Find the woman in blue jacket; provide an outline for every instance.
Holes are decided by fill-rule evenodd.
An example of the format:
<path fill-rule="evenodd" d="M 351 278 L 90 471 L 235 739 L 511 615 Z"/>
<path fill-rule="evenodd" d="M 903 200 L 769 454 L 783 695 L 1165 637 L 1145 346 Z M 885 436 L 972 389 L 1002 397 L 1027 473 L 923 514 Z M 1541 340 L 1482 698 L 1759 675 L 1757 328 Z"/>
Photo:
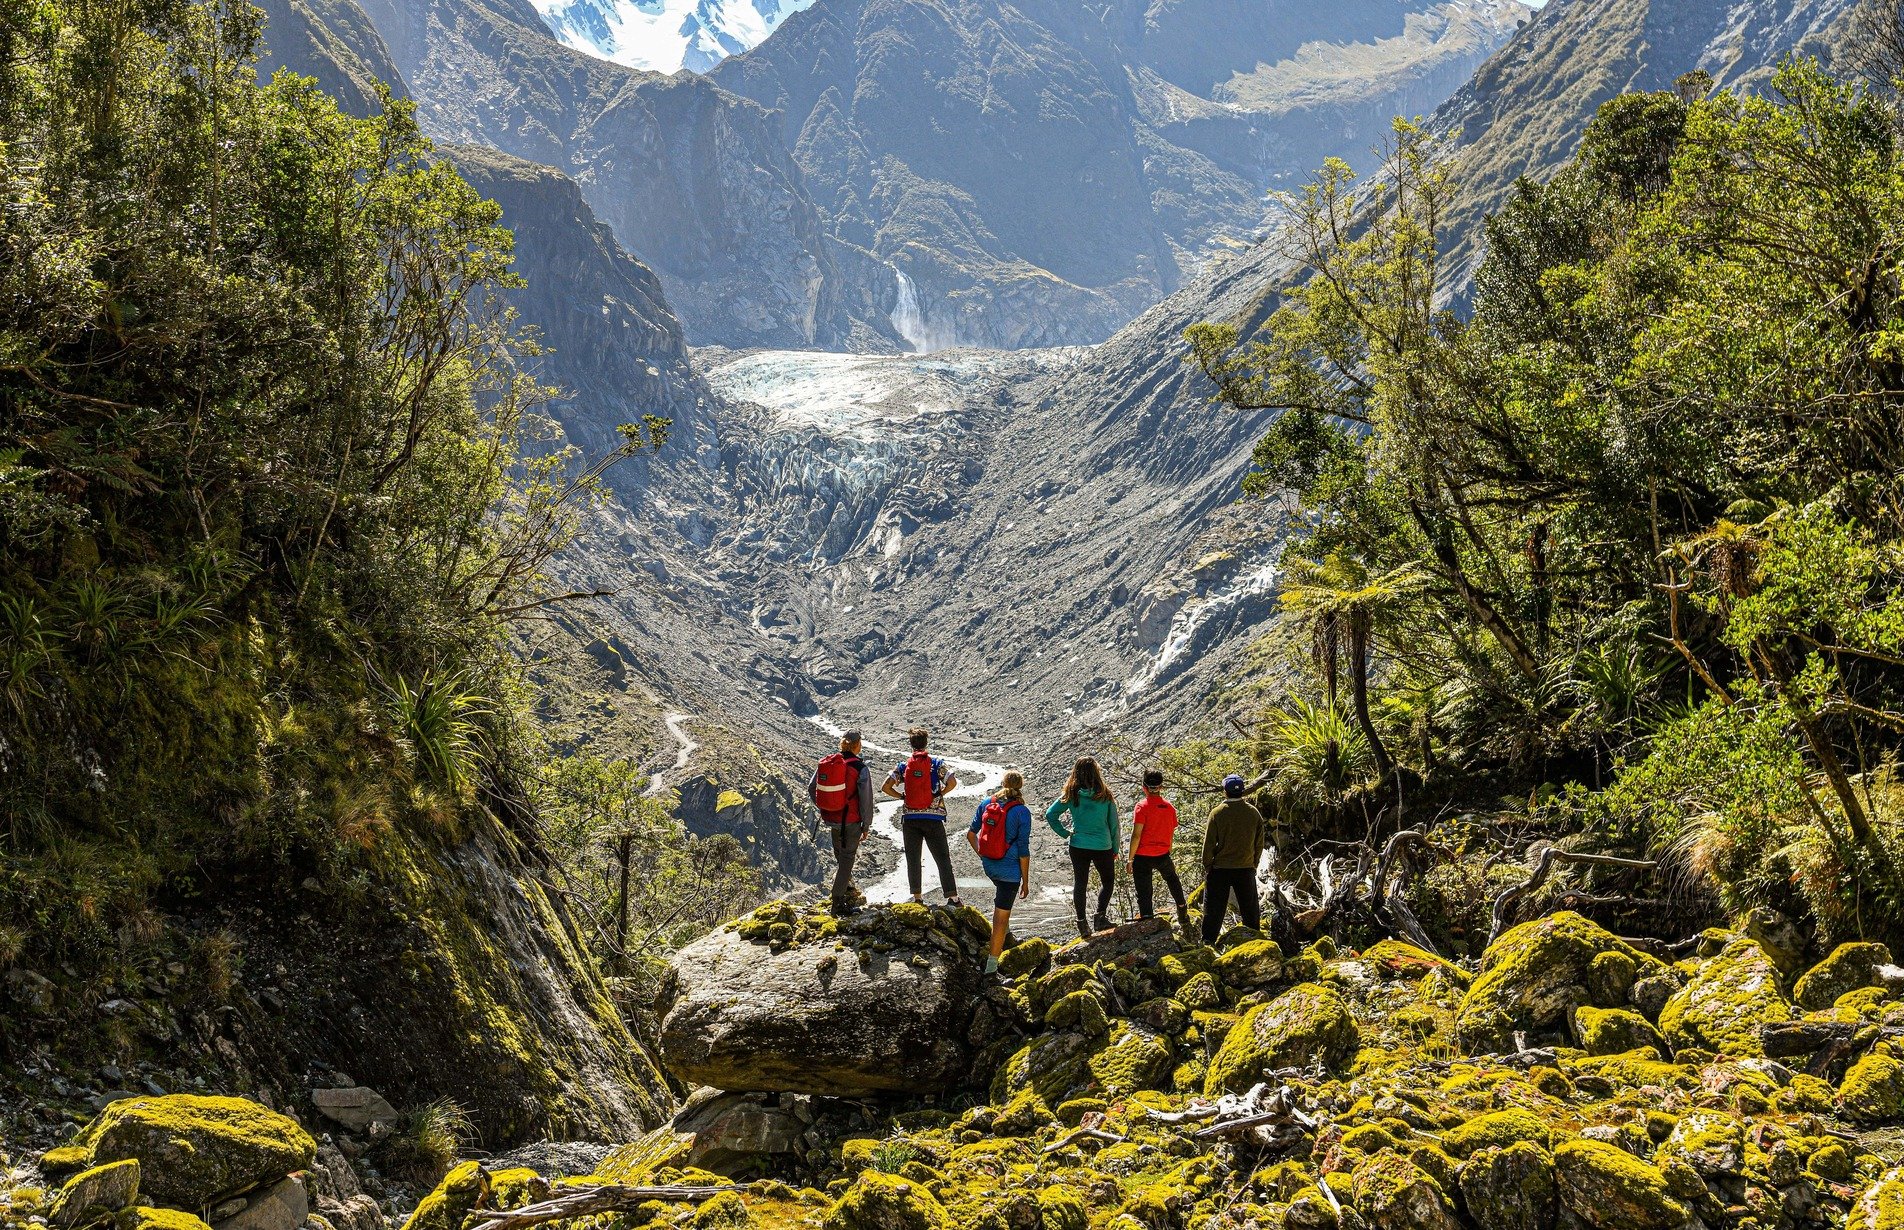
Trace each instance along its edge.
<path fill-rule="evenodd" d="M 1107 913 L 1114 886 L 1116 855 L 1119 845 L 1119 820 L 1116 802 L 1094 757 L 1079 758 L 1062 795 L 1046 809 L 1045 819 L 1052 829 L 1067 840 L 1073 871 L 1073 899 L 1079 937 L 1088 939 L 1093 933 L 1113 927 Z M 1095 915 L 1089 924 L 1085 916 L 1089 873 L 1095 868 L 1100 879 Z M 1061 817 L 1069 816 L 1068 825 Z"/>
<path fill-rule="evenodd" d="M 1005 772 L 998 792 L 980 804 L 966 835 L 994 888 L 994 914 L 989 954 L 985 964 L 985 974 L 996 974 L 1004 946 L 1014 901 L 1029 896 L 1030 836 L 1033 826 L 1031 813 L 1023 800 L 1024 779 L 1017 770 Z"/>

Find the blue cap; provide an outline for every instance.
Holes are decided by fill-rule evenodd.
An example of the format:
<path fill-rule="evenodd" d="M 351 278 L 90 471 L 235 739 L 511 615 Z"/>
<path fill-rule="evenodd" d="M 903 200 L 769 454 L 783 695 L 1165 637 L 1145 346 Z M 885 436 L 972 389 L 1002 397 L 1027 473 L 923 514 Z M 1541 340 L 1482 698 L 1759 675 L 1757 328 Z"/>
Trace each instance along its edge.
<path fill-rule="evenodd" d="M 1245 779 L 1237 774 L 1231 774 L 1225 777 L 1223 785 L 1226 795 L 1233 797 L 1240 797 L 1244 792 L 1246 785 Z"/>

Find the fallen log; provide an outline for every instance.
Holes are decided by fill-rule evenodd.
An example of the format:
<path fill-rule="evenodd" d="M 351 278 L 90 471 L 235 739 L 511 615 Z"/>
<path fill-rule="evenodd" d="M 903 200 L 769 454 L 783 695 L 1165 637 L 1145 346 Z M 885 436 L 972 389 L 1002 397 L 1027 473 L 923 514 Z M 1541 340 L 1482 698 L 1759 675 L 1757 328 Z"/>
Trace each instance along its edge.
<path fill-rule="evenodd" d="M 1496 895 L 1492 904 L 1489 943 L 1493 943 L 1510 927 L 1514 911 L 1520 902 L 1548 879 L 1556 864 L 1595 866 L 1607 866 L 1649 871 L 1657 868 L 1657 861 L 1568 851 L 1550 845 L 1543 848 L 1535 868 L 1528 878 L 1518 884 L 1509 886 Z"/>
<path fill-rule="evenodd" d="M 702 1203 L 724 1192 L 740 1190 L 740 1185 L 669 1185 L 643 1186 L 619 1184 L 602 1184 L 563 1189 L 557 1194 L 539 1202 L 504 1211 L 478 1211 L 467 1224 L 466 1230 L 516 1230 L 548 1222 L 609 1212 L 632 1212 L 641 1204 L 650 1201 L 669 1203 Z"/>

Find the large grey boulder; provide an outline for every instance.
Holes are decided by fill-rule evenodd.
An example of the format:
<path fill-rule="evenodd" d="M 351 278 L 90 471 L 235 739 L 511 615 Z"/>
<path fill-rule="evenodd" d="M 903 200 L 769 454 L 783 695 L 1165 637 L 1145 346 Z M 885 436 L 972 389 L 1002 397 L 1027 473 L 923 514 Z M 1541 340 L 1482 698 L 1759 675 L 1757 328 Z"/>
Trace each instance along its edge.
<path fill-rule="evenodd" d="M 662 1059 L 683 1081 L 733 1092 L 789 1092 L 831 1096 L 934 1092 L 985 1079 L 973 1063 L 985 1040 L 998 1038 L 1002 1009 L 980 984 L 987 926 L 977 912 L 904 904 L 838 921 L 775 902 L 680 951 L 672 962 L 680 990 L 662 1026 Z"/>

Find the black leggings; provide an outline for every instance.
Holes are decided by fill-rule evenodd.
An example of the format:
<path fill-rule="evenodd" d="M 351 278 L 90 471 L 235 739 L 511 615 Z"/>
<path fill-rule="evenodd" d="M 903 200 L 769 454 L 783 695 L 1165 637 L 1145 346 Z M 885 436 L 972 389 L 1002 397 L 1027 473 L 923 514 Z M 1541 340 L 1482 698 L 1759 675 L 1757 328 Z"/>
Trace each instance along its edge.
<path fill-rule="evenodd" d="M 922 895 L 923 870 L 921 844 L 930 850 L 937 868 L 943 892 L 947 900 L 956 897 L 958 893 L 944 822 L 937 820 L 922 820 L 906 819 L 902 826 L 903 845 L 911 896 L 918 897 Z"/>
<path fill-rule="evenodd" d="M 1202 923 L 1202 936 L 1206 944 L 1214 944 L 1222 932 L 1230 896 L 1234 893 L 1238 912 L 1244 925 L 1253 930 L 1261 930 L 1261 919 L 1255 868 L 1211 868 L 1206 872 L 1204 913 Z"/>
<path fill-rule="evenodd" d="M 1089 850 L 1072 846 L 1069 851 L 1073 870 L 1073 894 L 1075 915 L 1080 921 L 1086 918 L 1085 906 L 1090 870 L 1095 866 L 1100 880 L 1096 911 L 1096 915 L 1106 915 L 1113 891 L 1116 857 L 1116 850 Z"/>
<path fill-rule="evenodd" d="M 1134 884 L 1139 917 L 1148 919 L 1153 916 L 1153 872 L 1160 874 L 1180 912 L 1186 908 L 1185 894 L 1169 852 L 1158 855 L 1136 855 L 1132 861 Z"/>

